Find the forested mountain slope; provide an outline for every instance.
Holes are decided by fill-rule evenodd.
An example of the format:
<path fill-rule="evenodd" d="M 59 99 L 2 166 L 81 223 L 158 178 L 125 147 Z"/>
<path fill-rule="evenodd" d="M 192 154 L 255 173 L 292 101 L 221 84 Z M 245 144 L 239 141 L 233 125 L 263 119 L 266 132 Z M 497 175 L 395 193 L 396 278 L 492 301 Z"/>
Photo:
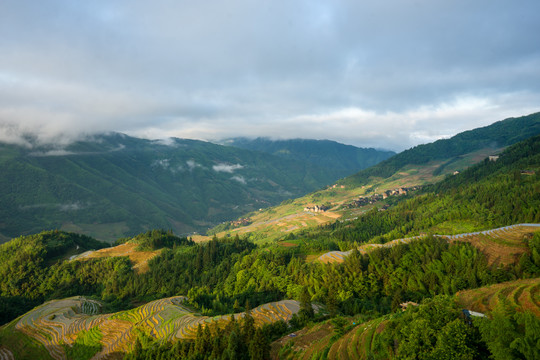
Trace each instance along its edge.
<path fill-rule="evenodd" d="M 167 143 L 134 138 L 119 134 L 109 134 L 74 143 L 65 148 L 36 146 L 31 149 L 14 145 L 0 144 L 0 240 L 20 235 L 56 228 L 85 233 L 111 241 L 120 236 L 132 235 L 151 228 L 172 229 L 179 234 L 203 230 L 224 220 L 232 219 L 246 212 L 278 203 L 284 199 L 303 195 L 337 179 L 337 175 L 322 167 L 306 162 L 284 159 L 267 154 L 192 140 L 171 139 Z"/>
<path fill-rule="evenodd" d="M 440 174 L 447 167 L 460 160 L 460 156 L 483 149 L 491 149 L 495 151 L 523 140 L 540 133 L 540 112 L 525 116 L 502 120 L 488 126 L 460 133 L 448 139 L 439 140 L 432 143 L 417 146 L 402 152 L 372 167 L 347 178 L 340 182 L 351 186 L 368 184 L 370 177 L 381 178 L 388 178 L 407 165 L 424 165 L 434 161 L 444 161 L 434 171 L 435 175 Z"/>
<path fill-rule="evenodd" d="M 275 140 L 260 137 L 255 139 L 241 138 L 236 138 L 225 141 L 225 144 L 246 149 L 260 151 L 289 159 L 306 161 L 318 166 L 322 166 L 334 172 L 340 177 L 344 177 L 363 169 L 368 168 L 396 154 L 392 151 L 378 150 L 371 148 L 359 148 L 351 145 L 347 145 L 328 140 L 299 139 L 281 140 Z"/>
<path fill-rule="evenodd" d="M 536 136 L 509 147 L 502 153 L 497 161 L 486 160 L 456 175 L 449 175 L 445 180 L 425 188 L 413 195 L 399 198 L 395 205 L 384 211 L 379 211 L 375 208 L 354 220 L 337 222 L 319 229 L 305 231 L 289 235 L 287 239 L 313 239 L 313 241 L 304 240 L 314 248 L 337 250 L 338 244 L 341 250 L 347 250 L 367 241 L 384 243 L 390 240 L 430 233 L 442 235 L 450 235 L 493 228 L 520 223 L 540 223 L 540 136 Z"/>

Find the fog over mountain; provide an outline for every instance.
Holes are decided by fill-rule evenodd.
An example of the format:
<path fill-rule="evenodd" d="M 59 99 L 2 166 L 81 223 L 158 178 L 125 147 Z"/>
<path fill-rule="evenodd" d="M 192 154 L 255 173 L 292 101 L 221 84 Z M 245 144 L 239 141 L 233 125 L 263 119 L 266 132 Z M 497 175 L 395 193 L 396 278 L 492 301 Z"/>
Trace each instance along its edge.
<path fill-rule="evenodd" d="M 537 20 L 540 4 L 535 0 L 505 1 L 424 1 L 398 0 L 370 3 L 349 0 L 333 1 L 280 1 L 256 2 L 244 0 L 191 2 L 187 1 L 93 1 L 89 2 L 4 0 L 0 8 L 0 140 L 28 145 L 28 136 L 39 142 L 66 143 L 85 134 L 114 131 L 147 138 L 179 137 L 210 140 L 241 136 L 253 137 L 330 139 L 357 146 L 383 148 L 399 151 L 415 145 L 454 135 L 464 130 L 487 125 L 493 120 L 540 111 L 540 24 Z"/>

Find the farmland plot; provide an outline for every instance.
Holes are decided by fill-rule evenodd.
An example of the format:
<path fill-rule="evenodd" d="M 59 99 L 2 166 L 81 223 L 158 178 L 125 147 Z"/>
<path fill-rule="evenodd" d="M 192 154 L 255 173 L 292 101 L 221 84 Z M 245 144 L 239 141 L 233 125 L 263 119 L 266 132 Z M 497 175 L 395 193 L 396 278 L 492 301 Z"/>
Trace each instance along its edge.
<path fill-rule="evenodd" d="M 502 299 L 506 299 L 511 304 L 522 310 L 528 310 L 533 312 L 536 316 L 540 316 L 540 277 L 533 279 L 525 279 L 501 283 L 488 286 L 477 289 L 462 291 L 457 293 L 458 301 L 462 307 L 482 313 L 492 311 Z"/>

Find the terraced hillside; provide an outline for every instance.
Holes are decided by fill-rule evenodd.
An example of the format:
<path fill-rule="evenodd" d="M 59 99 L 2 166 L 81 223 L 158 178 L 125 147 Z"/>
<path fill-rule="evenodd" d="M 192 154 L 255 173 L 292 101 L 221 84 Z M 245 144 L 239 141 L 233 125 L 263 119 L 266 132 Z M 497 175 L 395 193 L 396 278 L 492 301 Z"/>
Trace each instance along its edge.
<path fill-rule="evenodd" d="M 456 294 L 459 304 L 464 308 L 470 309 L 475 311 L 484 313 L 492 311 L 502 299 L 506 299 L 511 304 L 515 306 L 519 309 L 532 311 L 536 316 L 540 317 L 540 278 L 524 279 L 496 284 L 489 286 L 471 290 L 461 291 Z"/>
<path fill-rule="evenodd" d="M 133 264 L 133 269 L 138 273 L 143 273 L 148 270 L 148 261 L 161 253 L 162 249 L 154 251 L 140 251 L 136 250 L 138 244 L 130 242 L 113 247 L 94 251 L 88 251 L 72 258 L 71 260 L 81 260 L 96 258 L 127 256 Z"/>
<path fill-rule="evenodd" d="M 212 317 L 200 316 L 184 305 L 185 297 L 179 296 L 153 301 L 134 309 L 111 314 L 101 314 L 101 303 L 77 295 L 77 297 L 50 301 L 34 309 L 0 329 L 0 355 L 7 360 L 13 353 L 17 359 L 17 349 L 12 349 L 9 341 L 3 336 L 7 331 L 20 333 L 39 342 L 53 359 L 59 360 L 68 359 L 69 350 L 83 337 L 90 338 L 90 342 L 96 349 L 93 359 L 107 358 L 114 354 L 121 354 L 130 349 L 139 330 L 159 340 L 171 340 L 195 337 L 198 326 L 216 322 L 223 323 L 230 321 L 230 315 Z M 300 309 L 298 302 L 291 300 L 281 301 L 262 305 L 250 311 L 257 326 L 280 320 L 289 321 Z M 244 317 L 245 313 L 231 315 L 239 318 Z"/>
<path fill-rule="evenodd" d="M 526 251 L 527 247 L 525 241 L 532 232 L 540 231 L 540 224 L 518 224 L 489 230 L 470 233 L 466 233 L 455 235 L 433 235 L 444 238 L 452 242 L 457 241 L 468 242 L 486 254 L 489 262 L 501 264 L 505 265 L 516 261 L 518 257 Z M 363 245 L 358 248 L 359 252 L 363 254 L 377 248 L 390 247 L 400 244 L 406 243 L 422 237 L 417 236 L 407 238 L 397 239 L 384 244 L 367 244 Z M 320 256 L 317 260 L 326 263 L 332 263 L 343 262 L 345 257 L 351 254 L 352 250 L 347 251 L 331 251 Z"/>
<path fill-rule="evenodd" d="M 273 359 L 304 359 L 306 360 L 315 358 L 336 359 L 367 359 L 372 348 L 372 343 L 375 336 L 383 331 L 387 323 L 386 317 L 382 317 L 364 323 L 356 324 L 350 319 L 346 319 L 346 326 L 350 330 L 336 340 L 334 339 L 335 335 L 335 326 L 329 321 L 305 328 L 293 334 L 289 334 L 273 343 L 271 355 Z"/>

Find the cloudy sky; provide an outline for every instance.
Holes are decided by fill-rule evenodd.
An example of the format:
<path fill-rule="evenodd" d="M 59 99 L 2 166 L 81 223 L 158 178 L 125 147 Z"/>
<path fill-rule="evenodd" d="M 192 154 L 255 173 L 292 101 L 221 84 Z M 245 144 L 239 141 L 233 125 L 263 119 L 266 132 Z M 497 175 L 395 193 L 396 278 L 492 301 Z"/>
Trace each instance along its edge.
<path fill-rule="evenodd" d="M 536 0 L 383 0 L 379 1 L 337 0 L 208 0 L 192 1 L 170 0 L 96 0 L 88 1 L 66 0 L 31 1 L 25 0 L 0 0 L 0 141 L 23 142 L 22 136 L 33 135 L 43 142 L 64 142 L 85 134 L 114 131 L 150 138 L 176 137 L 202 139 L 217 139 L 238 136 L 268 136 L 278 138 L 327 138 L 354 145 L 400 150 L 510 117 L 540 111 L 540 2 Z"/>

